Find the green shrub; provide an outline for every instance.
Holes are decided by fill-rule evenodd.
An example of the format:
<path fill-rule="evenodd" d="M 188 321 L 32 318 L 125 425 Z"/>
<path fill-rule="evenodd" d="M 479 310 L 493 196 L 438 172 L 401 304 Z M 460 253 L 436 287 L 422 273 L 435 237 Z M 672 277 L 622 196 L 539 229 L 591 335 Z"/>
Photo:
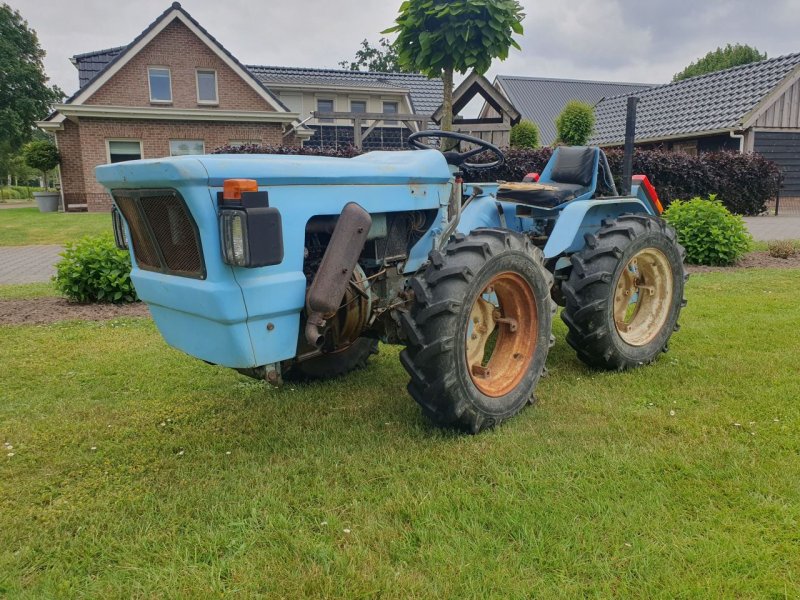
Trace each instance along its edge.
<path fill-rule="evenodd" d="M 516 148 L 529 148 L 533 149 L 538 147 L 540 134 L 537 124 L 528 120 L 522 120 L 511 128 L 510 135 L 510 146 Z"/>
<path fill-rule="evenodd" d="M 69 299 L 78 302 L 132 302 L 138 300 L 130 276 L 131 265 L 128 252 L 117 249 L 110 233 L 98 236 L 86 236 L 76 242 L 67 243 L 63 256 L 56 266 L 56 273 L 53 280 L 59 292 Z"/>
<path fill-rule="evenodd" d="M 742 217 L 733 214 L 712 194 L 709 199 L 695 198 L 689 201 L 675 200 L 664 213 L 664 217 L 677 231 L 679 242 L 686 248 L 687 262 L 693 264 L 726 266 L 734 263 L 751 249 L 753 240 L 747 229 Z"/>
<path fill-rule="evenodd" d="M 556 119 L 555 123 L 559 141 L 567 145 L 574 146 L 579 146 L 586 145 L 592 133 L 595 123 L 595 117 L 593 107 L 586 103 L 575 100 L 570 100 Z"/>

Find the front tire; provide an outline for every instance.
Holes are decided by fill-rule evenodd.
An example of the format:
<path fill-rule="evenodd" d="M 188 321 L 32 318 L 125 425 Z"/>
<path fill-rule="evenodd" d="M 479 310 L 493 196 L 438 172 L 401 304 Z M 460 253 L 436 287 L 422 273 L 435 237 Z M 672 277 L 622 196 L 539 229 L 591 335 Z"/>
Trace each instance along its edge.
<path fill-rule="evenodd" d="M 553 276 L 543 267 L 543 255 L 525 236 L 504 230 L 479 229 L 466 236 L 458 234 L 442 252 L 431 251 L 429 266 L 410 281 L 416 298 L 410 311 L 403 314 L 401 322 L 408 344 L 401 354 L 401 361 L 411 378 L 407 389 L 433 423 L 460 427 L 474 433 L 498 424 L 514 415 L 533 399 L 533 392 L 544 368 L 551 340 L 552 317 L 556 308 L 550 297 Z"/>
<path fill-rule="evenodd" d="M 598 233 L 586 235 L 586 246 L 571 257 L 572 271 L 567 281 L 561 285 L 566 302 L 562 317 L 568 328 L 567 342 L 575 349 L 579 358 L 588 365 L 605 369 L 622 370 L 650 363 L 668 349 L 668 342 L 673 332 L 677 330 L 680 311 L 686 303 L 683 295 L 685 282 L 688 278 L 683 266 L 684 250 L 678 243 L 674 230 L 660 218 L 641 214 L 629 214 L 605 221 Z"/>

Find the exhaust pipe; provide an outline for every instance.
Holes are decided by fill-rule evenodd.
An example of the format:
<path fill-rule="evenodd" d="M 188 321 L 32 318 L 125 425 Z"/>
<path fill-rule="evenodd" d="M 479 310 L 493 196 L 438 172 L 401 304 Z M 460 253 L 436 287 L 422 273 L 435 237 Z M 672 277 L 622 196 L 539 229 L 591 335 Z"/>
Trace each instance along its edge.
<path fill-rule="evenodd" d="M 371 216 L 358 204 L 351 202 L 344 207 L 333 231 L 330 242 L 324 254 L 318 270 L 308 291 L 306 300 L 307 318 L 305 329 L 306 340 L 315 348 L 320 348 L 325 340 L 322 331 L 326 323 L 325 316 L 337 311 L 345 294 L 347 286 L 351 279 L 359 257 L 364 247 L 372 222 Z"/>
<path fill-rule="evenodd" d="M 631 95 L 627 100 L 626 127 L 624 151 L 621 196 L 627 196 L 630 194 L 632 183 L 633 160 L 635 136 L 637 105 L 640 98 Z"/>

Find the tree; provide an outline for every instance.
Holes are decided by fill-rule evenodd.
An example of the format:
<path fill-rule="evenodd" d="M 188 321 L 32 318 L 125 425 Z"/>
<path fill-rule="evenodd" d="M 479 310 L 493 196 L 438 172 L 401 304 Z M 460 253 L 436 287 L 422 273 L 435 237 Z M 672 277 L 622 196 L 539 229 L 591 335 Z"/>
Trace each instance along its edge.
<path fill-rule="evenodd" d="M 23 150 L 23 155 L 27 164 L 31 167 L 41 172 L 43 177 L 43 186 L 47 189 L 47 174 L 59 164 L 60 160 L 60 156 L 57 147 L 52 142 L 44 140 L 38 140 L 27 143 Z"/>
<path fill-rule="evenodd" d="M 534 122 L 527 120 L 522 120 L 511 128 L 510 137 L 510 146 L 518 148 L 530 148 L 534 149 L 539 147 L 539 140 L 540 134 L 538 126 Z"/>
<path fill-rule="evenodd" d="M 442 77 L 444 87 L 442 130 L 451 131 L 453 114 L 453 72 L 465 73 L 470 68 L 482 74 L 488 70 L 494 58 L 507 59 L 510 47 L 521 48 L 512 35 L 523 33 L 522 21 L 525 16 L 518 0 L 406 0 L 401 4 L 395 25 L 381 33 L 398 33 L 395 43 L 400 66 L 412 72 L 422 72 L 431 78 Z"/>
<path fill-rule="evenodd" d="M 358 71 L 363 69 L 368 71 L 385 72 L 404 72 L 398 61 L 397 51 L 388 38 L 381 37 L 378 43 L 378 47 L 372 47 L 366 38 L 361 43 L 361 48 L 355 52 L 355 61 L 344 60 L 339 62 L 340 67 L 353 71 Z"/>
<path fill-rule="evenodd" d="M 723 48 L 718 48 L 692 63 L 682 71 L 674 75 L 673 82 L 733 67 L 761 61 L 767 59 L 767 54 L 759 52 L 756 48 L 747 45 L 737 44 L 733 45 L 728 44 Z"/>
<path fill-rule="evenodd" d="M 63 98 L 63 92 L 56 86 L 48 86 L 42 60 L 45 54 L 39 45 L 36 34 L 18 12 L 6 4 L 1 4 L 0 9 L 0 147 L 6 152 L 15 152 L 30 138 L 36 121 L 47 116 L 51 104 Z"/>
<path fill-rule="evenodd" d="M 555 123 L 559 141 L 567 145 L 574 146 L 580 146 L 585 145 L 588 141 L 594 128 L 595 120 L 594 111 L 592 106 L 586 103 L 575 100 L 572 100 L 567 103 L 562 111 L 556 119 Z"/>

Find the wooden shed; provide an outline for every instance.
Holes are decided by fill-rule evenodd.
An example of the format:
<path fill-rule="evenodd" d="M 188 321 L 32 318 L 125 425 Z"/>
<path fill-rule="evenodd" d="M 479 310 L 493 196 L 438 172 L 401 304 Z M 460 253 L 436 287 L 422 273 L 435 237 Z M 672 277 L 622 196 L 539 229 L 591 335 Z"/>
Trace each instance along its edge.
<path fill-rule="evenodd" d="M 522 114 L 482 75 L 473 70 L 456 88 L 453 95 L 453 130 L 480 138 L 500 147 L 509 145 L 511 127 L 519 122 Z M 493 109 L 490 114 L 475 118 L 465 118 L 457 115 L 478 95 L 482 97 L 487 105 Z M 440 123 L 443 115 L 443 104 L 432 115 L 433 122 Z"/>

